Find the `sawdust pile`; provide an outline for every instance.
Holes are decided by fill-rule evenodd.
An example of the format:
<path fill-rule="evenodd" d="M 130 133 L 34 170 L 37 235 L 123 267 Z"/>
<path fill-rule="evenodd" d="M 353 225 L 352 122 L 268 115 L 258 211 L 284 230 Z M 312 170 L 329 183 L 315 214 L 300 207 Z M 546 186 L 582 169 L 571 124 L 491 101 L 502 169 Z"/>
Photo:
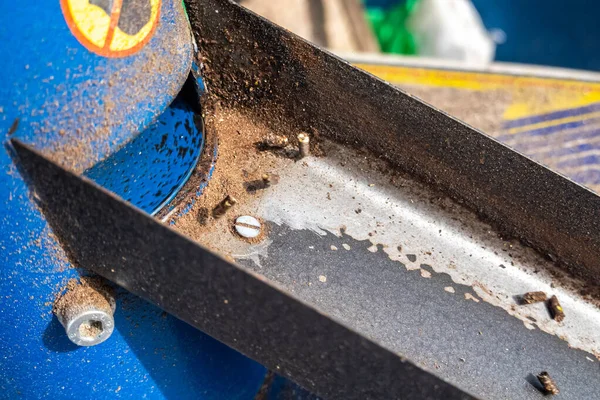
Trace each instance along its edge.
<path fill-rule="evenodd" d="M 106 311 L 108 313 L 112 313 L 114 309 L 114 297 L 112 293 L 112 289 L 99 277 L 82 277 L 79 283 L 76 279 L 70 279 L 67 284 L 62 290 L 63 294 L 58 297 L 54 303 L 53 311 L 57 317 L 61 322 L 68 320 L 70 315 L 76 314 L 85 309 L 94 308 Z M 88 328 L 94 330 L 93 325 Z"/>
<path fill-rule="evenodd" d="M 256 149 L 264 139 L 275 134 L 283 134 L 274 131 L 257 121 L 249 118 L 237 110 L 217 107 L 212 111 L 207 111 L 205 117 L 206 129 L 218 138 L 218 159 L 213 175 L 201 196 L 196 199 L 191 211 L 178 218 L 169 221 L 174 223 L 174 228 L 194 240 L 206 244 L 203 239 L 208 232 L 231 232 L 234 218 L 247 211 L 246 204 L 250 202 L 251 198 L 260 195 L 261 190 L 254 190 L 253 186 L 262 181 L 263 175 L 273 173 L 296 161 L 289 151 L 260 151 Z M 228 195 L 234 197 L 238 203 L 224 216 L 215 220 L 212 214 L 213 209 Z M 290 132 L 285 135 L 289 140 L 291 148 L 295 145 L 297 133 Z"/>

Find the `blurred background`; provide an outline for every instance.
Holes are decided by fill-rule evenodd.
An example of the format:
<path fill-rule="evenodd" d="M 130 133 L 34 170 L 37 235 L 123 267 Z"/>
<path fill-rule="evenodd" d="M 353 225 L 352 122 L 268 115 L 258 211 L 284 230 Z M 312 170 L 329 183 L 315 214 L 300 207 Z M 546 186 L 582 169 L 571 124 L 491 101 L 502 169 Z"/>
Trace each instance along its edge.
<path fill-rule="evenodd" d="M 311 41 L 335 51 L 378 52 L 403 55 L 431 56 L 477 63 L 497 61 L 543 65 L 600 71 L 600 43 L 597 39 L 600 32 L 594 3 L 584 0 L 573 0 L 569 2 L 562 0 L 317 0 L 291 0 L 281 1 L 259 0 L 239 0 L 243 5 Z"/>
<path fill-rule="evenodd" d="M 359 67 L 481 130 L 541 163 L 596 191 L 600 191 L 600 73 L 600 26 L 597 22 L 596 3 L 581 0 L 417 0 L 239 0 L 243 5 L 312 42 L 326 48 Z"/>

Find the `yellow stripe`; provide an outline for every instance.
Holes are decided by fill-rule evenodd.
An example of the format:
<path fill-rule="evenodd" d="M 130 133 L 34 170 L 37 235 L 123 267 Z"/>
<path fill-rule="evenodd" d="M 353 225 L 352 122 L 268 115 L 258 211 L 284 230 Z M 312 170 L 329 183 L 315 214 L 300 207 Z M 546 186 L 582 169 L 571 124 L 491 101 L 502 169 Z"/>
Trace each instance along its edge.
<path fill-rule="evenodd" d="M 600 91 L 600 83 L 580 82 L 580 81 L 505 75 L 499 74 L 444 70 L 367 64 L 356 64 L 356 66 L 393 84 L 414 84 L 476 90 L 489 90 L 501 88 L 509 88 L 530 86 L 535 87 L 545 87 L 560 90 L 573 90 Z"/>
<path fill-rule="evenodd" d="M 585 106 L 600 101 L 600 83 L 583 82 L 574 80 L 568 80 L 505 75 L 494 73 L 470 72 L 435 69 L 366 64 L 357 64 L 356 66 L 393 84 L 400 85 L 413 85 L 481 91 L 496 90 L 504 90 L 511 94 L 513 98 L 512 102 L 504 111 L 504 120 L 510 120 L 544 114 L 561 110 Z"/>
<path fill-rule="evenodd" d="M 528 131 L 538 129 L 564 124 L 572 122 L 576 122 L 591 119 L 600 117 L 600 112 L 592 112 L 594 113 L 589 113 L 575 116 L 567 117 L 559 119 L 541 122 L 529 125 L 513 128 L 508 131 L 509 134 L 516 134 L 524 131 Z"/>

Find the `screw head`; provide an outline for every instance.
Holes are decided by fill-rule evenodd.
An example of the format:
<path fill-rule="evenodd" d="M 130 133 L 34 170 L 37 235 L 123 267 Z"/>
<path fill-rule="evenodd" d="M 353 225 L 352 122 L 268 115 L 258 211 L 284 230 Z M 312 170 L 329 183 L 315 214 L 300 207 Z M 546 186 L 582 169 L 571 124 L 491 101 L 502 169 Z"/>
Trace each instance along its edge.
<path fill-rule="evenodd" d="M 234 227 L 236 232 L 242 237 L 250 239 L 255 238 L 259 236 L 261 232 L 261 223 L 255 218 L 251 216 L 242 216 L 236 219 Z"/>
<path fill-rule="evenodd" d="M 299 142 L 304 143 L 308 143 L 309 141 L 309 136 L 306 134 L 302 133 L 297 136 Z"/>
<path fill-rule="evenodd" d="M 93 346 L 101 343 L 107 340 L 111 335 L 114 329 L 114 321 L 112 315 L 105 311 L 97 309 L 89 309 L 73 316 L 68 322 L 65 328 L 69 338 L 72 342 L 80 346 Z"/>

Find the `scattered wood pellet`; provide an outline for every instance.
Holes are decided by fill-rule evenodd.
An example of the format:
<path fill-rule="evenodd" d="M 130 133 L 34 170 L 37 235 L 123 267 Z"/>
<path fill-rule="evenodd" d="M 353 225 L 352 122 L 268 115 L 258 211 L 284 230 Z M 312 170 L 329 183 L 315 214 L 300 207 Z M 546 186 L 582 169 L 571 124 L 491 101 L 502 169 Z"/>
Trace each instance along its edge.
<path fill-rule="evenodd" d="M 543 389 L 546 394 L 555 395 L 559 393 L 559 390 L 556 384 L 553 379 L 549 376 L 548 372 L 544 371 L 537 375 L 538 380 L 539 380 L 543 387 Z"/>
<path fill-rule="evenodd" d="M 224 200 L 223 200 L 214 208 L 212 213 L 214 218 L 219 218 L 226 214 L 225 213 L 237 203 L 236 199 L 229 195 L 227 195 Z"/>
<path fill-rule="evenodd" d="M 558 322 L 562 322 L 565 318 L 565 314 L 563 309 L 559 302 L 558 298 L 554 295 L 550 298 L 550 299 L 548 303 L 548 307 L 550 311 L 552 318 Z"/>
<path fill-rule="evenodd" d="M 525 304 L 532 304 L 546 301 L 547 300 L 547 296 L 545 292 L 539 291 L 535 291 L 537 292 L 531 292 L 525 293 L 522 297 L 522 303 Z"/>
<path fill-rule="evenodd" d="M 269 135 L 264 139 L 263 144 L 264 146 L 272 148 L 282 148 L 286 147 L 289 143 L 289 139 L 287 137 L 279 135 Z"/>

